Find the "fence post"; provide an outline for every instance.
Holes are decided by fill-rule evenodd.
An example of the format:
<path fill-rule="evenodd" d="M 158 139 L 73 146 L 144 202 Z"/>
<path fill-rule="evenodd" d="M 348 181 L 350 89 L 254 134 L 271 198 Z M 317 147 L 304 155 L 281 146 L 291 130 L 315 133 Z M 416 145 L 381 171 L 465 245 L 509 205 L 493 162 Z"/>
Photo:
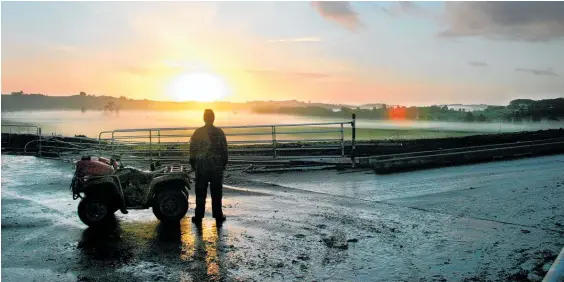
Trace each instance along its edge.
<path fill-rule="evenodd" d="M 272 134 L 273 150 L 273 158 L 276 158 L 277 157 L 276 148 L 277 143 L 276 142 L 276 131 L 275 126 L 272 126 Z"/>
<path fill-rule="evenodd" d="M 352 167 L 355 168 L 355 161 L 356 149 L 355 145 L 356 137 L 356 115 L 354 112 L 352 115 L 352 123 L 351 121 L 352 129 L 352 134 L 351 151 L 351 155 Z"/>
<path fill-rule="evenodd" d="M 149 158 L 152 163 L 152 130 L 149 130 L 149 136 L 150 140 L 149 147 Z"/>
<path fill-rule="evenodd" d="M 160 136 L 160 130 L 157 131 L 158 135 L 158 156 L 160 160 L 161 158 L 161 151 Z"/>
<path fill-rule="evenodd" d="M 112 140 L 111 145 L 112 151 L 112 155 L 115 155 L 115 133 L 116 132 L 112 131 Z"/>
<path fill-rule="evenodd" d="M 341 123 L 341 151 L 342 155 L 340 156 L 344 157 L 345 156 L 344 141 L 344 125 L 345 124 Z"/>

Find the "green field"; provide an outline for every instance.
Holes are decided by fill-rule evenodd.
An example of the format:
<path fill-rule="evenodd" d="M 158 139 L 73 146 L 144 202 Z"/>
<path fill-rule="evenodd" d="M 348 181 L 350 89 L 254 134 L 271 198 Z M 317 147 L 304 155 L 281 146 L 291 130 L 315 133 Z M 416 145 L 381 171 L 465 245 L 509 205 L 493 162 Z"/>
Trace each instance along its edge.
<path fill-rule="evenodd" d="M 457 137 L 481 134 L 484 132 L 455 131 L 444 130 L 428 129 L 357 129 L 356 136 L 357 140 L 404 140 L 421 139 L 436 138 Z M 346 131 L 346 136 L 351 136 L 352 134 L 350 129 Z"/>
<path fill-rule="evenodd" d="M 481 134 L 481 132 L 455 131 L 449 131 L 418 129 L 363 129 L 357 129 L 356 136 L 356 142 L 384 140 L 407 140 L 437 138 L 458 137 Z M 305 133 L 307 132 L 333 130 L 337 129 L 324 127 L 291 127 L 279 132 L 293 132 L 290 134 L 279 134 L 276 136 L 277 140 L 277 147 L 285 147 L 284 142 L 290 147 L 295 147 L 291 144 L 298 144 L 339 143 L 341 132 L 317 133 Z M 253 134 L 264 133 L 267 135 L 256 135 L 228 136 L 228 141 L 232 142 L 230 147 L 271 147 L 272 134 L 272 128 L 247 129 L 225 129 L 225 134 L 238 134 L 249 133 Z M 179 151 L 188 150 L 189 146 L 188 143 L 177 139 L 173 140 L 162 137 L 160 145 L 157 139 L 153 137 L 151 145 L 148 145 L 148 139 L 136 140 L 142 142 L 147 142 L 143 144 L 136 143 L 122 148 L 140 151 L 150 150 L 154 152 L 159 150 L 163 153 L 173 153 L 178 150 Z M 352 128 L 345 128 L 344 132 L 345 142 L 349 143 L 352 139 Z M 325 140 L 335 139 L 335 141 L 317 142 L 304 142 L 304 140 Z M 249 141 L 248 143 L 242 142 L 238 143 L 232 141 Z M 265 142 L 253 143 L 258 140 L 261 140 Z"/>

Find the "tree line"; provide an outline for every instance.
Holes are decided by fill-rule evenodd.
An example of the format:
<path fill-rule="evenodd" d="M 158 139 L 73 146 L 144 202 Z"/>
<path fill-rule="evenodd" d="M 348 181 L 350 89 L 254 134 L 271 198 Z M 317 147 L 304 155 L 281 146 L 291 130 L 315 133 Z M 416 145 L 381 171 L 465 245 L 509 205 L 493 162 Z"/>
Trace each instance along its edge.
<path fill-rule="evenodd" d="M 525 121 L 534 122 L 539 122 L 544 120 L 553 121 L 564 120 L 564 98 L 540 100 L 520 99 L 511 101 L 508 106 L 489 106 L 483 110 L 467 111 L 463 109 L 452 109 L 447 106 L 411 107 L 400 106 L 390 107 L 386 105 L 376 108 L 368 109 L 343 107 L 335 109 L 328 109 L 320 107 L 258 107 L 254 108 L 254 112 L 264 114 L 269 113 L 299 115 L 339 118 L 350 118 L 352 113 L 356 113 L 358 117 L 367 119 L 384 120 L 416 120 L 439 121 L 480 122 L 500 121 L 511 122 L 521 122 Z"/>
<path fill-rule="evenodd" d="M 526 99 L 519 99 L 513 100 L 506 106 L 489 106 L 483 110 L 468 111 L 438 105 L 422 107 L 388 106 L 384 104 L 380 107 L 364 108 L 341 105 L 306 103 L 293 100 L 289 101 L 254 101 L 243 103 L 217 102 L 212 103 L 194 102 L 173 102 L 130 99 L 126 97 L 98 96 L 81 92 L 76 95 L 68 96 L 51 96 L 40 94 L 27 94 L 21 91 L 2 95 L 1 111 L 33 110 L 80 110 L 84 111 L 93 110 L 112 112 L 117 112 L 123 109 L 132 110 L 200 110 L 207 107 L 220 111 L 241 111 L 250 110 L 256 113 L 269 114 L 283 114 L 338 118 L 350 118 L 353 112 L 360 118 L 382 120 L 390 119 L 444 121 L 481 122 L 497 121 L 514 122 L 539 122 L 544 120 L 553 121 L 564 120 L 564 98 L 538 100 Z"/>

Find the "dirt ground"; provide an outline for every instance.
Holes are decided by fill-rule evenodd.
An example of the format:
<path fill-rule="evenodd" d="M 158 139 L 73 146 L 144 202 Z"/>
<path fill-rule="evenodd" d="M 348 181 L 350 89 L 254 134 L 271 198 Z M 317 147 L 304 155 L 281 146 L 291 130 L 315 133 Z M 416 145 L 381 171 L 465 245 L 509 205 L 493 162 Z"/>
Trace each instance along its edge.
<path fill-rule="evenodd" d="M 1 240 L 2 254 L 2 281 L 454 281 L 540 281 L 564 245 L 564 192 L 563 155 L 430 170 L 381 176 L 365 171 L 327 171 L 250 175 L 234 172 L 227 175 L 224 196 L 224 211 L 229 219 L 218 229 L 211 218 L 211 207 L 208 199 L 206 218 L 200 230 L 188 218 L 194 213 L 194 193 L 190 194 L 190 208 L 186 218 L 177 226 L 162 226 L 149 210 L 133 211 L 126 215 L 117 212 L 114 223 L 102 229 L 91 229 L 82 224 L 76 214 L 77 201 L 73 201 L 69 188 L 73 168 L 69 164 L 32 157 L 2 155 Z"/>

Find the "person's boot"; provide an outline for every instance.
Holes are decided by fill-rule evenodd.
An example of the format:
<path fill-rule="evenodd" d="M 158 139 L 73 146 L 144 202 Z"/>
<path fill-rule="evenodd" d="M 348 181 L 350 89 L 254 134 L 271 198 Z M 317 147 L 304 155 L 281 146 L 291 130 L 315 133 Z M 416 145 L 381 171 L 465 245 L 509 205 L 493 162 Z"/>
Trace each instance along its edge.
<path fill-rule="evenodd" d="M 200 217 L 193 216 L 191 219 L 192 223 L 197 224 L 195 225 L 200 225 L 202 222 L 202 218 Z"/>
<path fill-rule="evenodd" d="M 224 215 L 222 215 L 218 217 L 215 217 L 216 223 L 217 224 L 222 224 L 225 220 L 226 222 L 226 216 Z"/>

